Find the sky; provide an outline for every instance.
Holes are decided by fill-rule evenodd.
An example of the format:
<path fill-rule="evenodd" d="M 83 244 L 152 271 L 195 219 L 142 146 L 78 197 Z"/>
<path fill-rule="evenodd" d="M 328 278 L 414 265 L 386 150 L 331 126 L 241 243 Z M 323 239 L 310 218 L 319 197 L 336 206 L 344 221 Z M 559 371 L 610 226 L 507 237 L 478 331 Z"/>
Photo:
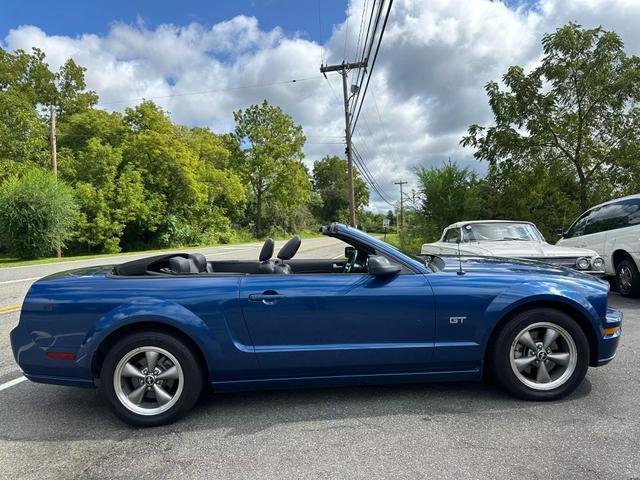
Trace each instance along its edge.
<path fill-rule="evenodd" d="M 0 5 L 0 46 L 8 50 L 42 48 L 52 69 L 57 69 L 69 57 L 85 67 L 88 87 L 100 95 L 99 107 L 121 111 L 147 97 L 167 110 L 174 121 L 192 126 L 207 126 L 219 133 L 233 130 L 233 112 L 265 99 L 284 108 L 304 129 L 307 138 L 305 162 L 309 165 L 328 154 L 344 155 L 344 119 L 340 78 L 336 73 L 325 79 L 319 72 L 320 64 L 354 60 L 363 10 L 372 0 L 179 0 L 112 0 L 108 2 L 67 1 L 3 0 Z M 541 60 L 541 36 L 573 20 L 586 27 L 600 26 L 620 33 L 629 54 L 640 53 L 640 0 L 395 0 L 353 142 L 391 204 L 400 197 L 394 182 L 405 180 L 415 189 L 415 168 L 440 166 L 449 159 L 482 174 L 488 165 L 474 160 L 472 151 L 458 143 L 471 123 L 488 124 L 492 121 L 484 86 L 489 80 L 499 80 L 509 66 L 518 64 L 530 70 Z M 372 191 L 370 207 L 384 211 L 390 206 Z"/>

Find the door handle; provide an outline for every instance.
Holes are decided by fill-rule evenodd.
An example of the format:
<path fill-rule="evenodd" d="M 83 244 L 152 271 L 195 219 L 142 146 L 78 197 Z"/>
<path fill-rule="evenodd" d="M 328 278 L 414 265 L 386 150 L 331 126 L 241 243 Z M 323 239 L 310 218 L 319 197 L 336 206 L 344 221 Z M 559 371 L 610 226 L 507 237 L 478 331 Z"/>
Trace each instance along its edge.
<path fill-rule="evenodd" d="M 248 296 L 249 301 L 260 302 L 266 305 L 272 305 L 276 303 L 280 299 L 285 298 L 285 295 L 276 293 L 276 292 L 270 293 L 265 292 L 261 294 L 254 293 Z"/>

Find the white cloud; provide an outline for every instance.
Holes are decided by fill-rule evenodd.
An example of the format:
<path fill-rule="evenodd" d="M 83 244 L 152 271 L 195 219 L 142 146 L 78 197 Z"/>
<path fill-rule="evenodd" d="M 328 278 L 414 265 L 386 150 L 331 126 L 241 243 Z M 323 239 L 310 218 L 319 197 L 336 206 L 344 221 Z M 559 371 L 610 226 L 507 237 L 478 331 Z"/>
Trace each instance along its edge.
<path fill-rule="evenodd" d="M 620 33 L 630 53 L 637 53 L 640 46 L 640 2 L 633 0 L 541 0 L 530 8 L 511 8 L 497 0 L 395 0 L 355 140 L 356 147 L 365 158 L 370 170 L 391 198 L 398 198 L 394 182 L 401 178 L 412 180 L 414 167 L 436 165 L 450 158 L 480 171 L 487 167 L 473 160 L 471 151 L 458 146 L 468 124 L 491 121 L 483 86 L 490 80 L 499 79 L 510 64 L 533 66 L 541 56 L 540 37 L 570 20 L 587 27 L 602 26 Z M 281 29 L 263 30 L 254 17 L 238 16 L 207 28 L 197 23 L 182 26 L 162 25 L 150 30 L 143 25 L 114 24 L 104 37 L 89 33 L 74 38 L 50 35 L 35 26 L 16 26 L 3 41 L 8 49 L 39 47 L 46 52 L 51 67 L 58 68 L 69 56 L 87 68 L 87 84 L 99 93 L 103 107 L 118 110 L 138 102 L 141 97 L 152 98 L 171 113 L 175 121 L 193 125 L 205 125 L 222 132 L 233 128 L 232 112 L 264 99 L 281 106 L 304 126 L 308 139 L 306 152 L 309 163 L 327 153 L 343 154 L 344 148 L 339 142 L 344 129 L 339 75 L 329 77 L 338 100 L 318 70 L 322 59 L 339 63 L 344 55 L 353 60 L 362 13 L 362 0 L 351 0 L 345 23 L 333 27 L 332 37 L 322 46 L 296 35 L 286 35 Z M 373 205 L 384 210 L 387 206 L 372 194 Z M 297 83 L 279 83 L 296 78 Z"/>

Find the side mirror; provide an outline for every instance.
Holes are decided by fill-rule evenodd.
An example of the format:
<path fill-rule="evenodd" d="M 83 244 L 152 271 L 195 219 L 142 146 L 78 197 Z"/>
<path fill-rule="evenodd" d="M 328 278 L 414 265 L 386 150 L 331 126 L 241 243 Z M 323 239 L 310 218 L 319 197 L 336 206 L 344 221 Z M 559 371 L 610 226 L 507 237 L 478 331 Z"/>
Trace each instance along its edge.
<path fill-rule="evenodd" d="M 346 246 L 344 252 L 345 258 L 349 259 L 350 258 L 351 258 L 355 251 L 356 250 L 355 247 L 351 246 Z"/>
<path fill-rule="evenodd" d="M 369 256 L 368 263 L 368 270 L 369 274 L 376 276 L 383 276 L 396 275 L 402 270 L 401 266 L 395 263 L 390 262 L 386 257 L 379 255 Z"/>
<path fill-rule="evenodd" d="M 561 238 L 563 238 L 565 236 L 566 232 L 561 228 L 556 228 L 558 229 L 555 229 L 554 233 Z"/>

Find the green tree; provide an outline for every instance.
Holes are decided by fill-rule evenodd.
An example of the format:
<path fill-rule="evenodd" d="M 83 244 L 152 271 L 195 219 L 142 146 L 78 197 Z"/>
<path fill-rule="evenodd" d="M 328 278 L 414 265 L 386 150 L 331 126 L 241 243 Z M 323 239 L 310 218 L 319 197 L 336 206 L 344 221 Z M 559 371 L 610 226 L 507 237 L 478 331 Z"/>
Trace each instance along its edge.
<path fill-rule="evenodd" d="M 433 167 L 428 169 L 421 168 L 416 171 L 422 200 L 421 211 L 424 221 L 424 233 L 431 240 L 439 237 L 443 229 L 450 224 L 458 221 L 475 219 L 482 214 L 482 205 L 477 175 L 466 168 L 462 168 L 453 162 L 448 162 L 440 168 Z"/>
<path fill-rule="evenodd" d="M 327 156 L 314 163 L 312 181 L 314 191 L 318 193 L 323 202 L 315 208 L 314 212 L 318 218 L 324 221 L 339 221 L 346 222 L 348 215 L 348 200 L 347 196 L 348 187 L 347 183 L 348 177 L 347 161 L 336 156 Z M 354 171 L 354 196 L 356 209 L 359 210 L 369 203 L 369 191 L 366 184 L 356 171 Z"/>
<path fill-rule="evenodd" d="M 59 180 L 50 173 L 34 167 L 27 170 L 21 175 L 13 175 L 0 186 L 0 221 L 4 227 L 0 231 L 0 244 L 7 253 L 22 258 L 32 258 L 49 255 L 60 245 L 64 246 L 64 242 L 72 236 L 77 211 L 72 189 Z"/>
<path fill-rule="evenodd" d="M 200 131 L 194 132 L 173 124 L 164 111 L 151 102 L 144 102 L 135 108 L 126 110 L 124 121 L 132 128 L 123 145 L 123 165 L 139 173 L 144 187 L 144 207 L 137 218 L 128 224 L 125 230 L 125 241 L 133 246 L 138 244 L 165 245 L 192 244 L 202 242 L 204 234 L 210 239 L 222 234 L 227 238 L 231 219 L 236 217 L 245 202 L 245 190 L 238 175 L 229 169 L 219 169 L 216 165 L 223 165 L 230 153 L 223 151 L 225 143 Z"/>
<path fill-rule="evenodd" d="M 86 110 L 97 102 L 97 95 L 93 92 L 87 91 L 84 79 L 84 69 L 76 64 L 73 60 L 69 60 L 56 72 L 51 71 L 45 60 L 45 54 L 40 50 L 34 48 L 30 54 L 20 49 L 12 53 L 0 48 L 0 161 L 5 178 L 12 172 L 19 170 L 21 164 L 30 163 L 45 166 L 49 157 L 48 124 L 48 112 L 46 107 L 55 106 L 62 121 L 66 115 Z"/>
<path fill-rule="evenodd" d="M 566 226 L 581 213 L 575 193 L 576 183 L 573 174 L 561 165 L 550 162 L 535 161 L 521 166 L 506 162 L 490 166 L 486 177 L 479 182 L 480 204 L 484 212 L 481 216 L 493 219 L 501 219 L 524 220 L 534 222 L 547 239 L 553 242 L 557 238 L 556 231 Z"/>
<path fill-rule="evenodd" d="M 476 147 L 475 157 L 492 163 L 507 162 L 525 166 L 533 160 L 544 159 L 560 164 L 573 173 L 577 179 L 579 204 L 582 211 L 588 207 L 590 186 L 604 182 L 609 184 L 609 192 L 616 191 L 616 178 L 637 161 L 640 132 L 640 110 L 637 105 L 640 89 L 640 57 L 626 55 L 622 39 L 614 32 L 605 31 L 601 28 L 585 29 L 574 23 L 570 23 L 545 36 L 542 41 L 544 56 L 540 65 L 527 75 L 521 66 L 510 67 L 503 79 L 506 89 L 502 91 L 497 82 L 489 82 L 486 87 L 495 125 L 488 127 L 471 125 L 461 144 Z"/>
<path fill-rule="evenodd" d="M 256 235 L 262 235 L 263 231 L 264 214 L 263 207 L 267 205 L 269 218 L 273 219 L 276 214 L 288 214 L 299 208 L 308 199 L 311 190 L 308 172 L 302 163 L 304 155 L 302 150 L 305 140 L 301 126 L 294 123 L 292 118 L 279 107 L 271 105 L 265 100 L 262 104 L 249 106 L 246 110 L 240 110 L 234 113 L 236 125 L 235 134 L 239 155 L 235 162 L 244 180 L 249 186 L 254 219 L 254 230 Z"/>

